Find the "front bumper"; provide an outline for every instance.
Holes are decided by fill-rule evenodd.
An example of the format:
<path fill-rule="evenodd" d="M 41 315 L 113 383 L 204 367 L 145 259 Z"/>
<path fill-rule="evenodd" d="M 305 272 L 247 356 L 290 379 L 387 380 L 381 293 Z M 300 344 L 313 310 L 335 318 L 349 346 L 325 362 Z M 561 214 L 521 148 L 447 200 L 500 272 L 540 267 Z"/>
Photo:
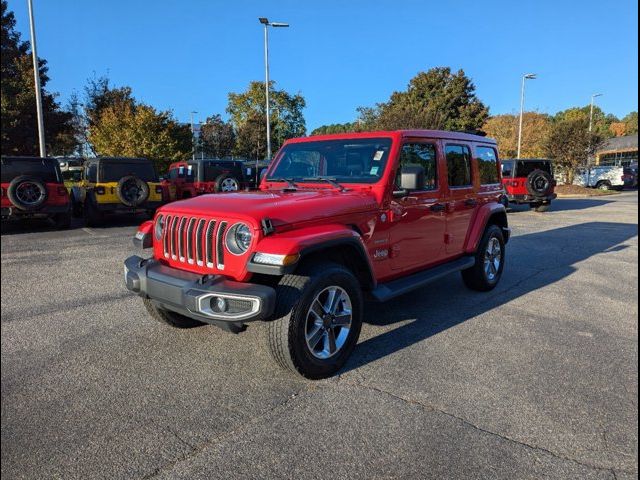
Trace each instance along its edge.
<path fill-rule="evenodd" d="M 124 263 L 125 284 L 129 290 L 145 298 L 149 298 L 162 308 L 181 314 L 199 321 L 220 326 L 231 325 L 240 326 L 245 322 L 268 319 L 273 313 L 276 302 L 276 293 L 274 289 L 264 285 L 230 281 L 223 276 L 201 275 L 176 269 L 162 264 L 154 259 L 144 259 L 135 255 L 126 259 Z M 227 309 L 220 309 L 221 304 L 226 305 Z"/>
<path fill-rule="evenodd" d="M 27 218 L 46 218 L 58 214 L 70 212 L 71 204 L 55 205 L 44 205 L 44 206 L 35 210 L 22 210 L 15 207 L 14 206 L 1 208 L 1 216 L 2 220 L 9 220 Z"/>
<path fill-rule="evenodd" d="M 553 194 L 545 196 L 537 196 L 526 194 L 511 195 L 511 194 L 508 195 L 509 203 L 520 204 L 524 204 L 540 202 L 549 202 L 557 198 L 557 194 L 553 193 Z"/>

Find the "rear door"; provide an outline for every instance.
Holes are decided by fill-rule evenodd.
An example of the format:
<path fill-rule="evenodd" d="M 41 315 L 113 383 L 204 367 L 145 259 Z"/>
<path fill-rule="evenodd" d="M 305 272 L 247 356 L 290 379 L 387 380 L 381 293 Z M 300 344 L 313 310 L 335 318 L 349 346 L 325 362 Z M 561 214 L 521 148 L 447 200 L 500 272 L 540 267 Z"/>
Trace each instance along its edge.
<path fill-rule="evenodd" d="M 476 188 L 474 185 L 472 151 L 470 144 L 462 142 L 444 142 L 444 150 L 447 172 L 447 197 L 445 245 L 446 252 L 450 257 L 462 253 L 469 228 L 478 205 Z"/>

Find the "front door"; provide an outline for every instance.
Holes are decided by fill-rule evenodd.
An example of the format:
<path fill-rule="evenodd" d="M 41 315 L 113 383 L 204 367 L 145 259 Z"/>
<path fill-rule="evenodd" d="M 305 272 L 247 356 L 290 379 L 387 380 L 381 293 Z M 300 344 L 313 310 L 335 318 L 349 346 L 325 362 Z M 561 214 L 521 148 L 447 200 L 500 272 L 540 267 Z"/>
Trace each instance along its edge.
<path fill-rule="evenodd" d="M 391 207 L 394 225 L 391 229 L 391 262 L 393 270 L 415 270 L 439 262 L 445 254 L 443 244 L 446 223 L 445 210 L 445 205 L 439 202 L 442 193 L 439 181 L 440 166 L 438 160 L 438 146 L 436 142 L 431 143 L 427 141 L 409 141 L 403 145 L 400 157 L 399 172 L 403 165 L 420 165 L 425 171 L 424 182 L 420 189 L 411 192 L 405 197 L 393 199 Z"/>
<path fill-rule="evenodd" d="M 447 255 L 453 256 L 463 253 L 466 238 L 477 207 L 476 193 L 474 185 L 471 148 L 466 144 L 445 144 L 444 149 L 447 168 L 448 189 L 445 239 Z"/>

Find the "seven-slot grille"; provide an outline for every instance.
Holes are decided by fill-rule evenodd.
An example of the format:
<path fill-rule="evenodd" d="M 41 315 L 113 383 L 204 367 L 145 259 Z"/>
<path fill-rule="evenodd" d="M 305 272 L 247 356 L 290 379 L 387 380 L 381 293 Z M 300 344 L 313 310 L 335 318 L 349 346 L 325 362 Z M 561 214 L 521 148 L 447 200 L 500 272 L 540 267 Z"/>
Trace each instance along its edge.
<path fill-rule="evenodd" d="M 190 217 L 168 214 L 163 219 L 162 241 L 164 257 L 195 265 L 224 270 L 224 234 L 227 228 L 228 222 L 194 217 Z"/>

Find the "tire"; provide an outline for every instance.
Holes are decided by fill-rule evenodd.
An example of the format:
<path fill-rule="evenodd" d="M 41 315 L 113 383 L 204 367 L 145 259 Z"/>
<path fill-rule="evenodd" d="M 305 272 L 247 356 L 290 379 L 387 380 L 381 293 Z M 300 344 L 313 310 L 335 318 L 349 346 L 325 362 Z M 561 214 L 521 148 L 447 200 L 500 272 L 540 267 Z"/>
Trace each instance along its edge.
<path fill-rule="evenodd" d="M 536 169 L 527 176 L 526 184 L 529 194 L 536 197 L 545 197 L 551 194 L 554 187 L 553 177 L 548 173 L 540 169 Z"/>
<path fill-rule="evenodd" d="M 551 204 L 551 202 L 545 202 L 541 204 L 540 204 L 535 207 L 535 211 L 541 213 L 543 213 L 549 211 Z"/>
<path fill-rule="evenodd" d="M 119 181 L 116 188 L 116 194 L 119 200 L 125 205 L 131 207 L 136 207 L 142 204 L 148 199 L 150 192 L 150 187 L 146 182 L 133 175 L 122 177 Z"/>
<path fill-rule="evenodd" d="M 600 190 L 607 191 L 611 190 L 612 186 L 610 182 L 606 181 L 600 181 L 596 184 L 596 188 Z"/>
<path fill-rule="evenodd" d="M 67 212 L 55 214 L 53 218 L 54 224 L 56 228 L 61 230 L 66 229 L 70 229 L 72 220 L 72 215 L 71 210 Z"/>
<path fill-rule="evenodd" d="M 18 209 L 24 211 L 33 211 L 38 209 L 46 202 L 48 195 L 46 185 L 40 179 L 27 175 L 23 175 L 15 178 L 11 181 L 7 189 L 7 195 L 12 204 Z"/>
<path fill-rule="evenodd" d="M 191 328 L 204 325 L 203 323 L 180 314 L 163 309 L 156 306 L 151 299 L 144 298 L 143 303 L 150 316 L 159 322 L 175 328 Z"/>
<path fill-rule="evenodd" d="M 216 177 L 214 188 L 216 192 L 232 192 L 240 190 L 240 183 L 238 179 L 234 176 L 229 174 L 224 174 Z"/>
<path fill-rule="evenodd" d="M 505 244 L 502 230 L 497 225 L 489 225 L 485 231 L 475 256 L 476 261 L 474 266 L 461 272 L 463 280 L 466 286 L 473 290 L 486 292 L 494 289 L 499 282 L 503 271 L 505 258 Z M 499 265 L 496 269 L 495 263 L 493 269 L 495 272 L 491 278 L 486 265 L 488 250 L 490 243 L 495 247 L 494 240 L 500 247 Z"/>
<path fill-rule="evenodd" d="M 101 225 L 104 221 L 104 216 L 103 212 L 100 212 L 96 206 L 91 200 L 87 199 L 84 204 L 83 212 L 86 224 L 89 227 L 96 227 Z"/>
<path fill-rule="evenodd" d="M 318 379 L 330 377 L 343 367 L 356 345 L 362 325 L 362 292 L 358 281 L 350 270 L 338 264 L 327 262 L 322 262 L 304 269 L 298 274 L 284 275 L 276 287 L 277 295 L 277 304 L 274 319 L 267 324 L 268 348 L 276 363 L 285 369 L 310 379 Z M 331 321 L 331 317 L 322 306 L 315 303 L 317 298 L 322 302 L 328 303 L 331 289 L 336 289 L 340 294 L 336 307 L 332 312 L 351 312 L 349 328 L 335 325 L 326 327 Z M 315 312 L 319 310 L 328 318 L 322 319 L 311 311 L 312 304 L 316 304 Z M 330 334 L 334 339 L 335 352 L 331 353 Z"/>
<path fill-rule="evenodd" d="M 76 200 L 74 195 L 72 193 L 71 198 L 72 212 L 72 216 L 75 218 L 80 218 L 83 216 L 83 212 L 82 205 L 79 201 Z"/>

